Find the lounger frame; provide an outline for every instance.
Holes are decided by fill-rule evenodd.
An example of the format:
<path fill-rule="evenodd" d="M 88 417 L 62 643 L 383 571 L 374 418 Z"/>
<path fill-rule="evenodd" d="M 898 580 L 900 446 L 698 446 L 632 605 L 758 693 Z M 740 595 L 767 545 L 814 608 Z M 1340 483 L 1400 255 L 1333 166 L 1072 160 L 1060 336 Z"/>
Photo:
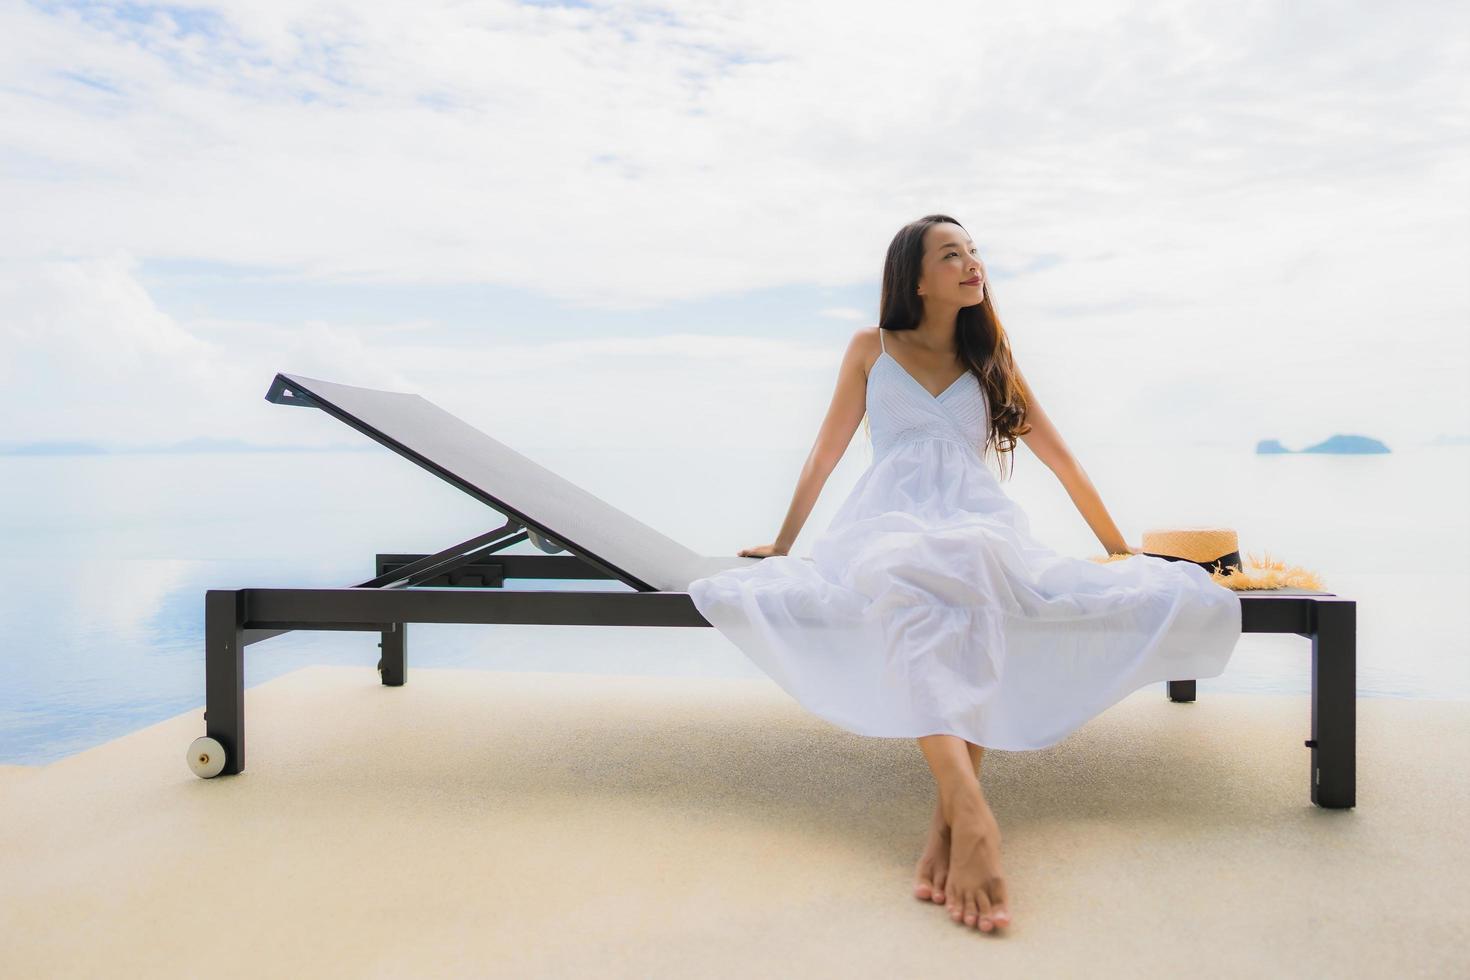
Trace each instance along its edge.
<path fill-rule="evenodd" d="M 378 668 L 383 686 L 401 687 L 407 680 L 407 624 L 416 623 L 709 627 L 686 592 L 657 591 L 566 543 L 567 554 L 504 554 L 505 549 L 529 539 L 529 522 L 521 515 L 503 513 L 506 522 L 490 531 L 431 554 L 377 554 L 373 578 L 342 588 L 256 588 L 207 590 L 205 605 L 206 730 L 227 752 L 223 775 L 244 771 L 244 655 L 249 645 L 295 630 L 361 631 L 380 633 Z M 1286 589 L 1240 593 L 1243 633 L 1293 633 L 1311 641 L 1311 686 L 1309 792 L 1311 802 L 1326 809 L 1355 807 L 1356 603 L 1331 593 Z M 629 588 L 625 592 L 504 589 L 505 580 L 620 580 Z M 426 463 L 411 450 L 334 411 L 343 421 L 420 466 Z M 1165 683 L 1168 699 L 1182 704 L 1196 701 L 1196 680 L 1178 679 Z M 277 402 L 301 401 L 301 394 L 285 389 L 285 376 L 279 374 L 268 398 Z"/>

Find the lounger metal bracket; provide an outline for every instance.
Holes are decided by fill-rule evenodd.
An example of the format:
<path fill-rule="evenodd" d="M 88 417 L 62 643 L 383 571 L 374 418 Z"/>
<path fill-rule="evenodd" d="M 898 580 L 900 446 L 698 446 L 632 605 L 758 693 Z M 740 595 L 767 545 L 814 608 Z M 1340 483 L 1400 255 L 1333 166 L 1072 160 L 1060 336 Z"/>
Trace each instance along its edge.
<path fill-rule="evenodd" d="M 294 390 L 283 376 L 277 375 L 270 387 L 266 397 L 268 401 L 277 404 L 316 408 L 320 406 L 304 393 Z"/>

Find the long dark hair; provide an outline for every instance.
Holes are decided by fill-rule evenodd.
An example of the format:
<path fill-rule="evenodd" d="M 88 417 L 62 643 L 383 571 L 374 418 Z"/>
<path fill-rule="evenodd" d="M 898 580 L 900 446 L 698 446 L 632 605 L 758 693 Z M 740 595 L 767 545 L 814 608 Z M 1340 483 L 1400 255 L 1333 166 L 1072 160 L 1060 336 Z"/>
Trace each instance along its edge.
<path fill-rule="evenodd" d="M 1018 438 L 1032 429 L 1026 420 L 1029 405 L 1018 379 L 1009 341 L 993 306 L 992 283 L 987 275 L 982 303 L 959 309 L 955 330 L 957 354 L 976 376 L 989 406 L 989 427 L 980 452 L 993 451 L 999 462 L 1011 457 Z M 923 316 L 923 302 L 917 291 L 922 264 L 925 232 L 936 223 L 962 224 L 945 214 L 930 214 L 902 227 L 890 242 L 884 265 L 880 303 L 879 328 L 896 332 L 918 328 Z"/>

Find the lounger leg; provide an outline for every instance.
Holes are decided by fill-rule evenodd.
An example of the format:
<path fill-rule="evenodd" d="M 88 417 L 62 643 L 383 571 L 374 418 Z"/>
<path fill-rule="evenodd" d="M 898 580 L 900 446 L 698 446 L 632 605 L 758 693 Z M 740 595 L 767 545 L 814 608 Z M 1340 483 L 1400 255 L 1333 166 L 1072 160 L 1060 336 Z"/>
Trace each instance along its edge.
<path fill-rule="evenodd" d="M 1166 681 L 1166 689 L 1169 700 L 1176 702 L 1194 702 L 1196 698 L 1196 680 L 1191 680 Z"/>
<path fill-rule="evenodd" d="M 380 632 L 380 643 L 381 655 L 379 666 L 382 684 L 386 686 L 402 686 L 406 680 L 406 623 L 396 623 L 393 631 Z"/>
<path fill-rule="evenodd" d="M 1306 744 L 1311 750 L 1311 801 L 1325 808 L 1350 808 L 1355 806 L 1355 759 L 1356 649 L 1355 602 L 1340 600 L 1315 601 L 1315 630 L 1312 636 L 1312 673 L 1311 738 Z"/>
<path fill-rule="evenodd" d="M 221 774 L 239 774 L 244 767 L 243 709 L 244 600 L 243 592 L 231 590 L 206 590 L 206 730 L 208 736 L 218 741 L 225 749 L 226 762 Z"/>

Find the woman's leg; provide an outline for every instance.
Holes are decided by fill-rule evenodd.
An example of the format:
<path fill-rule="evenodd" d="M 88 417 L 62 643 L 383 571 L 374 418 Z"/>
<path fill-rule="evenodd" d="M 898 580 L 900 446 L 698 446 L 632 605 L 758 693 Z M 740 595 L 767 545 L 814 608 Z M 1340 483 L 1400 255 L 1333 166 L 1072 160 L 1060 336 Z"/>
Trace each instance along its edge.
<path fill-rule="evenodd" d="M 945 903 L 945 886 L 948 874 L 951 833 L 938 794 L 936 794 L 936 803 L 926 841 L 915 869 L 914 892 L 916 898 L 938 904 Z M 967 752 L 978 779 L 984 752 L 984 747 L 966 741 Z"/>
<path fill-rule="evenodd" d="M 977 770 L 984 749 L 954 735 L 933 735 L 918 738 L 918 742 L 938 784 L 940 814 L 949 829 L 949 861 L 944 883 L 951 918 L 987 932 L 1010 921 L 1006 884 L 1002 875 L 999 856 L 1000 830 L 980 788 Z"/>

